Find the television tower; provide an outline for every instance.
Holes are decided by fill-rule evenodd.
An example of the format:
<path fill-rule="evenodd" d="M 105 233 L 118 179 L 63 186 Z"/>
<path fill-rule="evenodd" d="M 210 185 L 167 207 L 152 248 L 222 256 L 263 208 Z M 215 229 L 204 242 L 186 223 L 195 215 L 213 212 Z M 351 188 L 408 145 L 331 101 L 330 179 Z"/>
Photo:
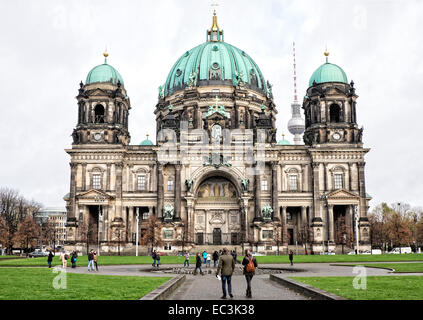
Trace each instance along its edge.
<path fill-rule="evenodd" d="M 295 48 L 295 42 L 293 42 L 293 57 L 294 77 L 293 75 L 294 83 L 294 100 L 291 105 L 292 117 L 288 123 L 288 129 L 290 133 L 294 135 L 294 144 L 297 145 L 302 144 L 302 134 L 304 133 L 305 127 L 304 119 L 301 116 L 300 107 L 302 106 L 298 102 L 297 96 L 296 75 L 296 71 Z"/>

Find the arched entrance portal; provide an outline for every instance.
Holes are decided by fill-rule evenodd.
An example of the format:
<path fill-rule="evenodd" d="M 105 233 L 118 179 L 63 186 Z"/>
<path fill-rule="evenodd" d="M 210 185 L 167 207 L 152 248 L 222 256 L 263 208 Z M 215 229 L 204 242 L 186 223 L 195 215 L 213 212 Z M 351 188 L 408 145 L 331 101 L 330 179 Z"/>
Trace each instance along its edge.
<path fill-rule="evenodd" d="M 201 182 L 196 191 L 196 199 L 194 207 L 194 240 L 196 245 L 236 245 L 241 243 L 242 239 L 242 230 L 241 225 L 242 221 L 238 191 L 231 181 L 224 177 L 218 177 L 214 176 L 207 178 Z"/>

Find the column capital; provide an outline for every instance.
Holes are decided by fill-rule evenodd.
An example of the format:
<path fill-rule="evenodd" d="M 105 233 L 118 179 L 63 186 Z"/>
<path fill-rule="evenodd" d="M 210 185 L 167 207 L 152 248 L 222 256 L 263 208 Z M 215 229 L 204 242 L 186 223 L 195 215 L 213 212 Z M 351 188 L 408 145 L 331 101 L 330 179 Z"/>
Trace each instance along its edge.
<path fill-rule="evenodd" d="M 318 169 L 320 167 L 320 163 L 316 162 L 315 162 L 311 163 L 311 164 L 313 168 L 314 169 Z"/>

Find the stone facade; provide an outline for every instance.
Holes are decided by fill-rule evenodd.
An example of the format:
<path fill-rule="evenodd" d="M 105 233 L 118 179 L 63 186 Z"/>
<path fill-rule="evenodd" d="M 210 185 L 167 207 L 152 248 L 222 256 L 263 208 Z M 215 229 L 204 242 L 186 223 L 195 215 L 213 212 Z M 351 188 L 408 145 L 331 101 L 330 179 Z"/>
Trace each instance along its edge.
<path fill-rule="evenodd" d="M 137 212 L 140 218 L 140 240 L 149 230 L 149 218 L 157 216 L 159 223 L 158 231 L 162 240 L 158 249 L 176 251 L 188 248 L 213 248 L 221 246 L 241 246 L 269 252 L 282 251 L 296 244 L 317 252 L 338 250 L 343 241 L 348 245 L 354 234 L 354 211 L 358 213 L 360 250 L 369 249 L 369 229 L 367 215 L 369 198 L 365 189 L 365 154 L 370 150 L 362 146 L 362 129 L 358 128 L 356 112 L 356 96 L 353 84 L 332 82 L 312 85 L 307 91 L 303 104 L 305 119 L 304 145 L 277 145 L 275 122 L 277 111 L 269 83 L 266 90 L 251 83 L 219 81 L 219 75 L 213 74 L 212 80 L 199 82 L 190 81 L 170 94 L 161 92 L 154 112 L 157 126 L 157 145 L 130 145 L 128 126 L 130 103 L 125 90 L 119 83 L 101 82 L 81 85 L 77 97 L 79 109 L 78 123 L 74 131 L 72 148 L 65 151 L 70 155 L 71 180 L 70 192 L 66 199 L 68 213 L 67 226 L 67 240 L 70 247 L 83 245 L 80 235 L 81 225 L 88 227 L 96 237 L 91 236 L 92 243 L 101 245 L 100 251 L 114 252 L 118 250 L 134 252 Z"/>

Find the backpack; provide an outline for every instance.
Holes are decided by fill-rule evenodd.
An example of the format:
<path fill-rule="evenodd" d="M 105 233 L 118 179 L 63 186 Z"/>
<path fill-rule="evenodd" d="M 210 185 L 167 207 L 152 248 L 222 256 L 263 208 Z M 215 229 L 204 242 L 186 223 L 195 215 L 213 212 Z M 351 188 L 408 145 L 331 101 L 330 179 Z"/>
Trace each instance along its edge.
<path fill-rule="evenodd" d="M 249 260 L 249 261 L 245 268 L 245 271 L 248 273 L 253 273 L 255 270 L 255 266 L 253 260 L 253 258 L 247 260 Z"/>

